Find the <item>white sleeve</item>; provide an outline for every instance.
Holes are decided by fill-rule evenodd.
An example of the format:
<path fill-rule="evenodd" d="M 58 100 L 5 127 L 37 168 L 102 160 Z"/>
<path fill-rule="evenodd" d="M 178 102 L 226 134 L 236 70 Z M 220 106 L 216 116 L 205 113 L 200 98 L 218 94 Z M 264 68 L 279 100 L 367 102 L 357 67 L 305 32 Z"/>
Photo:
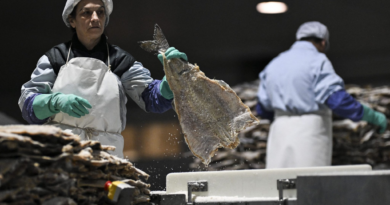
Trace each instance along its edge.
<path fill-rule="evenodd" d="M 143 99 L 142 100 L 142 95 L 143 91 L 147 88 L 149 84 L 153 82 L 153 78 L 152 78 L 149 70 L 143 67 L 142 63 L 136 61 L 132 67 L 122 75 L 121 80 L 122 83 L 126 93 L 130 96 L 130 98 L 136 102 L 143 110 L 147 110 L 145 108 L 145 103 Z"/>
<path fill-rule="evenodd" d="M 344 89 L 344 83 L 342 79 L 336 74 L 330 61 L 326 59 L 322 64 L 317 73 L 316 76 L 314 88 L 315 96 L 316 101 L 320 103 L 324 104 L 325 102 L 333 93 L 342 89 Z"/>
<path fill-rule="evenodd" d="M 35 93 L 38 93 L 47 94 L 51 93 L 51 90 L 57 77 L 53 69 L 47 56 L 43 55 L 39 60 L 36 67 L 31 76 L 31 80 L 27 82 L 22 86 L 21 91 L 21 95 L 18 102 L 20 108 L 22 111 L 25 100 L 31 95 Z"/>
<path fill-rule="evenodd" d="M 265 70 L 259 74 L 260 82 L 258 90 L 258 94 L 257 94 L 259 102 L 266 110 L 271 111 L 272 111 L 272 105 L 270 99 L 268 95 L 266 83 L 266 70 Z"/>

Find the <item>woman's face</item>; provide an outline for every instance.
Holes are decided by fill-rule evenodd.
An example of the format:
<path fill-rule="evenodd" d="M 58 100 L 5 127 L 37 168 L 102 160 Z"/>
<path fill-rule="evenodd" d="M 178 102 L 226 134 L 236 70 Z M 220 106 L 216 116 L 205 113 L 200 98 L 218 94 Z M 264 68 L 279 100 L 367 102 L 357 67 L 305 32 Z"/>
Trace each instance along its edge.
<path fill-rule="evenodd" d="M 104 4 L 101 0 L 81 0 L 75 9 L 76 9 L 76 13 L 75 18 L 70 17 L 69 21 L 72 27 L 76 29 L 76 32 L 79 38 L 88 39 L 93 40 L 99 38 L 103 33 L 105 28 L 106 16 Z"/>

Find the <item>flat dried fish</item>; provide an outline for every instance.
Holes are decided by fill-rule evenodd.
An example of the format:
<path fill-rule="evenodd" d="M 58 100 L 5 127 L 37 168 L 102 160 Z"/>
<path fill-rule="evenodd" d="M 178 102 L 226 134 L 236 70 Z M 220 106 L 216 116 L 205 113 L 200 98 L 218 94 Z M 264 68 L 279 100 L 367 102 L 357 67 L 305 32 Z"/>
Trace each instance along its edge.
<path fill-rule="evenodd" d="M 142 196 L 137 196 L 133 202 L 133 203 L 137 204 L 138 203 L 146 203 L 150 201 L 150 197 L 145 195 L 140 195 Z"/>
<path fill-rule="evenodd" d="M 16 195 L 24 189 L 22 188 L 18 188 L 16 189 L 9 190 L 4 190 L 0 191 L 0 202 L 1 202 L 6 199 L 9 198 L 14 198 L 15 196 Z"/>
<path fill-rule="evenodd" d="M 218 149 L 223 147 L 233 149 L 238 146 L 239 140 L 237 136 L 239 132 L 249 126 L 258 124 L 259 120 L 252 114 L 250 110 L 227 84 L 220 80 L 211 80 L 201 71 L 197 65 L 193 65 L 180 59 L 176 59 L 166 60 L 164 53 L 170 47 L 159 26 L 155 25 L 154 41 L 148 41 L 140 42 L 143 49 L 150 52 L 158 52 L 164 54 L 164 70 L 169 84 L 174 94 L 174 107 L 178 115 L 182 130 L 184 134 L 186 142 L 194 155 L 201 159 L 204 164 L 210 164 L 211 158 Z M 248 93 L 248 97 L 254 93 Z"/>
<path fill-rule="evenodd" d="M 50 156 L 57 155 L 62 153 L 62 145 L 58 144 L 50 144 L 46 145 L 39 142 L 37 142 L 33 140 L 29 137 L 23 137 L 15 134 L 9 133 L 4 133 L 0 132 L 0 155 L 4 154 L 8 155 L 14 153 L 24 154 L 37 155 L 45 155 Z"/>
<path fill-rule="evenodd" d="M 2 176 L 9 172 L 13 172 L 15 169 L 15 167 L 21 163 L 22 163 L 22 161 L 17 159 L 0 159 L 0 182 L 2 178 L 1 176 Z"/>
<path fill-rule="evenodd" d="M 60 129 L 53 126 L 38 126 L 32 125 L 27 127 L 23 125 L 11 125 L 9 126 L 1 126 L 0 128 L 0 132 L 11 133 L 23 135 L 23 134 L 34 135 L 38 135 L 54 137 L 58 137 L 58 138 L 62 137 L 62 135 L 63 131 Z"/>
<path fill-rule="evenodd" d="M 143 182 L 139 180 L 135 181 L 136 180 L 126 179 L 128 180 L 124 180 L 122 181 L 130 185 L 135 186 L 139 188 L 150 188 L 150 185 Z"/>
<path fill-rule="evenodd" d="M 0 128 L 0 132 L 18 134 L 23 136 L 27 136 L 36 141 L 43 143 L 48 142 L 52 143 L 56 143 L 67 144 L 74 141 L 80 141 L 80 137 L 76 135 L 67 134 L 59 128 L 52 126 L 45 126 L 31 125 L 27 126 L 21 125 L 12 125 L 8 126 L 1 126 Z"/>
<path fill-rule="evenodd" d="M 53 198 L 44 202 L 44 203 L 41 204 L 43 205 L 77 205 L 77 204 L 73 199 L 65 197 L 55 197 L 57 198 Z"/>

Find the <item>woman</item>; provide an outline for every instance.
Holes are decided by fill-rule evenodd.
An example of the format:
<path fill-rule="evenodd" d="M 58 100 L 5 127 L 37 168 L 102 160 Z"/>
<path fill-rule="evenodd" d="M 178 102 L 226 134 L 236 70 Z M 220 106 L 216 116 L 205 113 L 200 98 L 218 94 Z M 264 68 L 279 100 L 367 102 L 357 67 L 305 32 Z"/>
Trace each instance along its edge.
<path fill-rule="evenodd" d="M 113 9 L 113 0 L 67 0 L 63 14 L 63 19 L 66 25 L 72 29 L 75 33 L 71 41 L 53 47 L 40 58 L 30 80 L 22 86 L 22 94 L 19 100 L 19 105 L 22 111 L 23 118 L 31 124 L 50 124 L 78 135 L 84 140 L 99 140 L 102 144 L 116 146 L 115 154 L 123 158 L 123 138 L 120 134 L 126 126 L 126 93 L 143 109 L 148 112 L 161 113 L 171 109 L 171 103 L 173 95 L 165 78 L 161 81 L 152 79 L 149 72 L 141 63 L 136 61 L 131 55 L 117 46 L 108 43 L 104 31 L 109 21 L 109 17 Z M 166 53 L 167 59 L 180 58 L 188 60 L 185 54 L 171 47 Z"/>

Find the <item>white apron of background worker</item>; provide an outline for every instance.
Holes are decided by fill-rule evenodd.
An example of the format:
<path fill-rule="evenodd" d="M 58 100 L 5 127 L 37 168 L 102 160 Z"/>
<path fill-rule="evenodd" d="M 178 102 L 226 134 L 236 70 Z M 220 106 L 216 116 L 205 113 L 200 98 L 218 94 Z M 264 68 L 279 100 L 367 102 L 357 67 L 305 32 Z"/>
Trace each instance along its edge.
<path fill-rule="evenodd" d="M 116 147 L 116 150 L 112 153 L 123 158 L 123 149 L 124 141 L 121 132 L 120 107 L 120 102 L 119 91 L 117 81 L 117 77 L 111 72 L 110 67 L 100 60 L 92 58 L 87 58 L 83 57 L 73 58 L 69 62 L 70 48 L 66 65 L 62 66 L 53 88 L 52 92 L 60 92 L 64 94 L 73 94 L 88 100 L 92 106 L 89 114 L 79 118 L 75 118 L 65 113 L 57 113 L 49 124 L 57 126 L 64 130 L 80 136 L 82 140 L 95 140 L 100 142 L 104 145 L 111 145 Z M 109 56 L 107 61 L 110 62 Z"/>
<path fill-rule="evenodd" d="M 271 126 L 267 147 L 268 147 L 266 162 L 267 162 L 267 168 L 296 167 L 325 166 L 329 166 L 331 163 L 332 149 L 332 116 L 330 110 L 326 109 L 325 111 L 301 115 L 293 115 L 282 112 L 275 112 L 275 120 Z"/>
<path fill-rule="evenodd" d="M 332 157 L 332 111 L 339 116 L 358 121 L 363 120 L 381 127 L 381 132 L 385 131 L 387 124 L 385 116 L 359 103 L 345 91 L 343 81 L 335 72 L 331 63 L 324 53 L 329 49 L 329 33 L 326 26 L 318 22 L 307 22 L 298 29 L 297 40 L 289 50 L 282 53 L 270 62 L 260 74 L 260 82 L 258 94 L 259 103 L 256 110 L 260 117 L 274 120 L 271 126 L 267 145 L 266 168 L 290 168 L 299 167 L 330 166 Z"/>

